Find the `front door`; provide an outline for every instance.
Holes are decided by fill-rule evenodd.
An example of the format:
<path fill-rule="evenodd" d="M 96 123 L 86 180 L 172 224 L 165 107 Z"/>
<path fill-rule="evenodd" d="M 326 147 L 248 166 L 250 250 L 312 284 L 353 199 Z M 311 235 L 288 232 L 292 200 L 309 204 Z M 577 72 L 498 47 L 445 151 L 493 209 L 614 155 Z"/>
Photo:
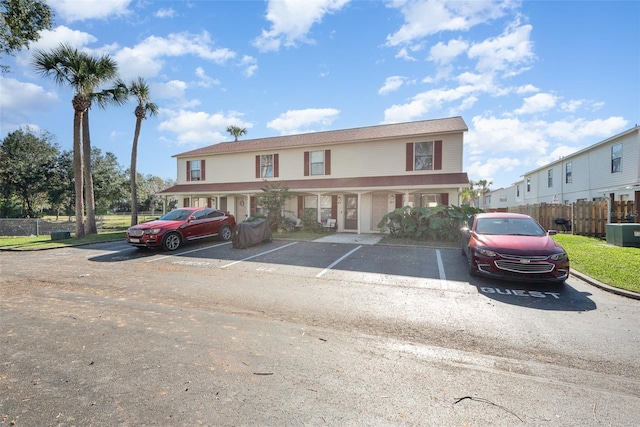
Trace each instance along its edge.
<path fill-rule="evenodd" d="M 358 226 L 358 196 L 354 194 L 345 194 L 345 214 L 344 229 L 351 230 L 357 230 Z"/>

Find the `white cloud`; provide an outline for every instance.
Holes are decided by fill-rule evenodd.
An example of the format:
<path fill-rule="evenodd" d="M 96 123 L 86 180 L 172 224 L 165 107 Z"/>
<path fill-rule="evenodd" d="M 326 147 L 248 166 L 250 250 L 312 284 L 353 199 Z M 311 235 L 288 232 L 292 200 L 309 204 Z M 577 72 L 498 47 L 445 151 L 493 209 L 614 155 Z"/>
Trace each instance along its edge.
<path fill-rule="evenodd" d="M 482 179 L 489 181 L 494 181 L 494 177 L 497 175 L 512 172 L 521 166 L 522 162 L 517 158 L 504 157 L 498 158 L 492 157 L 487 159 L 483 162 L 478 160 L 465 167 L 465 169 L 469 175 L 474 177 L 476 181 Z"/>
<path fill-rule="evenodd" d="M 291 110 L 282 114 L 277 118 L 267 123 L 267 127 L 279 131 L 282 135 L 306 132 L 310 132 L 309 127 L 318 124 L 322 126 L 328 126 L 336 119 L 340 112 L 340 110 L 328 108 L 320 109 L 309 108 L 302 110 Z"/>
<path fill-rule="evenodd" d="M 526 66 L 534 60 L 533 45 L 530 38 L 532 27 L 531 25 L 524 25 L 520 26 L 517 22 L 505 29 L 502 35 L 473 44 L 469 49 L 468 54 L 469 58 L 473 59 L 477 59 L 476 69 L 481 72 L 496 72 L 500 71 L 506 76 L 510 76 L 518 74 L 527 69 Z"/>
<path fill-rule="evenodd" d="M 335 13 L 347 4 L 351 0 L 313 0 L 309 1 L 289 0 L 268 0 L 266 19 L 271 22 L 271 30 L 262 30 L 262 34 L 253 41 L 253 45 L 262 52 L 279 50 L 280 46 L 290 47 L 294 46 L 299 42 L 312 42 L 306 37 L 313 24 L 320 23 L 326 14 Z"/>
<path fill-rule="evenodd" d="M 201 111 L 197 112 L 182 110 L 175 111 L 169 110 L 165 110 L 162 115 L 168 118 L 160 123 L 159 130 L 168 132 L 175 135 L 177 144 L 182 145 L 204 146 L 214 144 L 226 140 L 230 137 L 226 132 L 226 128 L 230 125 L 234 125 L 248 129 L 252 127 L 251 123 L 246 122 L 241 119 L 242 114 L 234 111 L 225 112 L 219 112 L 212 114 Z"/>
<path fill-rule="evenodd" d="M 539 93 L 524 99 L 522 107 L 515 110 L 514 109 L 514 113 L 519 115 L 526 114 L 531 114 L 540 112 L 544 112 L 550 110 L 555 107 L 557 103 L 558 97 L 554 95 L 546 93 Z"/>
<path fill-rule="evenodd" d="M 219 85 L 220 81 L 216 79 L 210 77 L 206 74 L 205 70 L 201 67 L 197 67 L 195 71 L 196 76 L 200 79 L 199 80 L 196 84 L 196 85 L 201 87 L 208 88 L 214 85 Z"/>
<path fill-rule="evenodd" d="M 0 111 L 2 111 L 2 119 L 0 122 L 0 133 L 4 135 L 8 132 L 14 131 L 27 123 L 29 115 L 26 112 L 32 113 L 36 111 L 50 111 L 60 104 L 56 93 L 46 91 L 40 86 L 30 83 L 21 82 L 15 79 L 0 76 L 0 85 L 2 96 L 0 96 Z M 69 113 L 73 115 L 71 107 L 69 103 Z"/>
<path fill-rule="evenodd" d="M 82 0 L 81 2 L 78 0 L 48 0 L 48 4 L 53 8 L 57 16 L 61 17 L 68 22 L 79 21 L 91 19 L 106 19 L 113 16 L 122 16 L 131 13 L 128 7 L 132 0 Z"/>
<path fill-rule="evenodd" d="M 168 7 L 170 8 L 161 8 L 153 15 L 158 18 L 171 18 L 175 16 L 176 15 L 176 11 L 172 8 Z"/>
<path fill-rule="evenodd" d="M 509 1 L 456 1 L 434 0 L 415 0 L 401 1 L 397 0 L 389 3 L 388 7 L 400 9 L 405 21 L 404 25 L 395 33 L 387 36 L 387 46 L 395 46 L 409 44 L 430 35 L 445 31 L 467 31 L 476 25 L 496 19 L 503 16 L 507 10 L 513 7 L 514 3 Z"/>
<path fill-rule="evenodd" d="M 139 76 L 146 77 L 152 77 L 158 75 L 164 64 L 162 58 L 169 57 L 176 57 L 186 55 L 193 55 L 219 64 L 223 64 L 235 57 L 236 53 L 226 48 L 212 49 L 212 42 L 208 33 L 195 34 L 184 32 L 180 33 L 173 33 L 166 37 L 150 36 L 133 47 L 125 47 L 113 56 L 119 64 L 127 64 L 127 68 L 121 68 L 121 75 L 126 80 Z"/>
<path fill-rule="evenodd" d="M 441 88 L 431 90 L 417 94 L 409 103 L 401 105 L 394 105 L 388 108 L 384 112 L 384 123 L 396 123 L 410 121 L 423 116 L 430 111 L 440 109 L 444 103 L 459 101 L 465 104 L 465 99 L 470 97 L 473 98 L 466 102 L 475 102 L 476 98 L 473 94 L 478 89 L 472 85 L 463 85 L 452 89 Z"/>
<path fill-rule="evenodd" d="M 389 76 L 386 80 L 384 85 L 379 89 L 378 94 L 382 94 L 382 95 L 390 93 L 395 91 L 399 89 L 403 84 L 406 78 L 401 76 Z"/>
<path fill-rule="evenodd" d="M 460 39 L 454 39 L 456 40 L 451 40 L 446 44 L 439 42 L 430 49 L 429 59 L 441 65 L 448 64 L 452 62 L 457 57 L 466 52 L 469 47 L 469 43 Z"/>
<path fill-rule="evenodd" d="M 585 119 L 561 120 L 549 122 L 540 120 L 536 121 L 523 121 L 518 118 L 498 118 L 491 116 L 477 116 L 472 119 L 470 130 L 465 136 L 465 154 L 472 164 L 464 167 L 470 175 L 485 179 L 494 178 L 499 171 L 510 172 L 512 166 L 517 166 L 522 173 L 540 166 L 577 151 L 599 140 L 620 132 L 628 126 L 628 122 L 621 117 L 610 117 L 606 119 L 589 120 Z M 507 153 L 517 153 L 517 156 L 506 156 Z M 566 142 L 573 142 L 574 146 L 569 146 Z M 519 163 L 507 159 L 519 159 Z"/>
<path fill-rule="evenodd" d="M 258 69 L 257 61 L 254 57 L 247 55 L 243 55 L 242 59 L 239 64 L 240 68 L 244 68 L 244 72 L 243 72 L 246 77 L 252 77 Z"/>

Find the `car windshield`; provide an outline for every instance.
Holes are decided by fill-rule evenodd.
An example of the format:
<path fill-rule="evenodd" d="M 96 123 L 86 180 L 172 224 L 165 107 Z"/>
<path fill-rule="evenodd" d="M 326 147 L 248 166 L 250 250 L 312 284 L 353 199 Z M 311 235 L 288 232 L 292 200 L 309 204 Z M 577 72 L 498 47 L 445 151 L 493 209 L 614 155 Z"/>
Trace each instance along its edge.
<path fill-rule="evenodd" d="M 527 218 L 479 218 L 476 225 L 476 232 L 481 234 L 502 235 L 538 236 L 542 236 L 546 234 L 546 230 L 540 227 L 533 219 Z"/>
<path fill-rule="evenodd" d="M 191 210 L 181 209 L 177 209 L 170 212 L 159 218 L 161 220 L 173 220 L 171 221 L 180 220 L 186 220 L 189 216 L 191 214 Z"/>

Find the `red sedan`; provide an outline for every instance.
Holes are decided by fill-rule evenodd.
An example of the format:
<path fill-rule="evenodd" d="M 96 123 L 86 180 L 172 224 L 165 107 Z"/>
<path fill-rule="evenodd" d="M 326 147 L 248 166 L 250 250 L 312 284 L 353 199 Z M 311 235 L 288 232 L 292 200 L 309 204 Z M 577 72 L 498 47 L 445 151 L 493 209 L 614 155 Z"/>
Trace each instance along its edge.
<path fill-rule="evenodd" d="M 476 215 L 469 220 L 469 226 L 461 228 L 461 253 L 467 257 L 469 274 L 519 281 L 540 281 L 563 282 L 569 277 L 569 259 L 565 250 L 549 236 L 557 233 L 553 230 L 546 230 L 530 216 L 512 213 L 484 213 Z"/>
<path fill-rule="evenodd" d="M 175 209 L 157 220 L 139 224 L 131 227 L 127 230 L 126 237 L 128 244 L 139 247 L 160 247 L 165 250 L 174 251 L 185 241 L 217 236 L 225 241 L 230 240 L 236 223 L 233 215 L 215 209 L 199 207 Z"/>

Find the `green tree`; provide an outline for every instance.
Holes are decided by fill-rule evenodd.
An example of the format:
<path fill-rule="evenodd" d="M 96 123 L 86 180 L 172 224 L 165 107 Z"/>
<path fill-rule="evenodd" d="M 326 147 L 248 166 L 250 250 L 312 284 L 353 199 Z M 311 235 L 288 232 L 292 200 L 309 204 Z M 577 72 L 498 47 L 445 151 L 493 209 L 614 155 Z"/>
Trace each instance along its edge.
<path fill-rule="evenodd" d="M 49 186 L 47 190 L 49 204 L 52 211 L 55 213 L 57 220 L 62 210 L 70 218 L 73 213 L 74 185 L 73 178 L 73 151 L 65 150 L 58 156 L 55 169 L 49 182 Z"/>
<path fill-rule="evenodd" d="M 274 231 L 285 224 L 284 223 L 283 211 L 287 200 L 291 197 L 291 194 L 288 187 L 284 187 L 279 184 L 268 184 L 260 190 L 263 192 L 257 198 L 257 202 L 267 213 L 267 220 L 270 227 Z"/>
<path fill-rule="evenodd" d="M 103 215 L 117 207 L 122 200 L 126 200 L 128 196 L 128 182 L 127 175 L 117 160 L 115 154 L 108 152 L 102 153 L 100 149 L 93 147 L 91 155 L 94 180 L 94 185 L 96 205 L 96 211 L 99 215 Z"/>
<path fill-rule="evenodd" d="M 233 136 L 234 136 L 236 142 L 237 141 L 238 141 L 239 136 L 245 135 L 247 132 L 246 128 L 242 128 L 235 126 L 232 125 L 227 127 L 226 131 Z"/>
<path fill-rule="evenodd" d="M 39 137 L 28 128 L 12 132 L 4 139 L 0 148 L 0 181 L 8 196 L 13 193 L 21 200 L 24 206 L 24 215 L 35 218 L 41 211 L 46 200 L 49 181 L 55 173 L 59 151 L 57 144 L 52 142 L 53 136 L 43 132 Z"/>
<path fill-rule="evenodd" d="M 142 120 L 146 119 L 147 112 L 152 116 L 156 115 L 159 110 L 158 106 L 150 101 L 150 91 L 148 86 L 143 78 L 140 77 L 136 80 L 131 82 L 128 88 L 130 94 L 135 97 L 137 101 L 137 105 L 134 112 L 136 118 L 136 122 L 132 147 L 130 171 L 131 197 L 131 226 L 138 224 L 138 211 L 137 180 L 137 158 L 138 142 L 141 128 Z"/>
<path fill-rule="evenodd" d="M 39 31 L 51 28 L 53 23 L 53 14 L 50 8 L 45 1 L 35 0 L 0 0 L 0 55 L 4 54 L 10 55 L 40 38 Z M 6 72 L 11 68 L 6 65 L 0 65 L 0 70 Z"/>
<path fill-rule="evenodd" d="M 90 155 L 85 155 L 85 143 L 90 144 L 89 141 L 83 141 L 83 123 L 88 133 L 88 124 L 84 122 L 84 116 L 91 105 L 92 96 L 96 93 L 99 86 L 115 78 L 117 70 L 116 62 L 106 55 L 97 58 L 77 50 L 66 44 L 62 44 L 48 53 L 39 49 L 34 52 L 33 65 L 36 71 L 46 77 L 51 77 L 58 85 L 70 87 L 75 93 L 71 103 L 74 109 L 73 140 L 75 196 L 75 212 L 76 218 L 75 237 L 80 238 L 85 235 L 84 222 L 84 199 L 83 194 L 85 164 L 82 157 L 88 157 L 85 162 L 90 165 Z M 90 233 L 95 233 L 95 213 L 92 202 L 87 213 Z M 93 195 L 92 183 L 90 179 L 87 185 Z M 90 154 L 90 145 L 87 150 Z"/>

